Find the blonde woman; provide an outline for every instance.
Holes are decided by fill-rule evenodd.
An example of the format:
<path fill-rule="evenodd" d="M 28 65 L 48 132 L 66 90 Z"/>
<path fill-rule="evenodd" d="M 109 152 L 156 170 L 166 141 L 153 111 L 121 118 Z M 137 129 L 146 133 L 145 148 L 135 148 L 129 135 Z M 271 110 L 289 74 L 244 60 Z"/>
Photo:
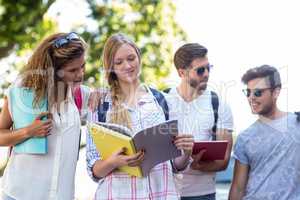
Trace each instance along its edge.
<path fill-rule="evenodd" d="M 43 40 L 33 53 L 28 62 L 20 74 L 20 80 L 10 87 L 4 102 L 0 117 L 0 146 L 13 146 L 26 140 L 33 137 L 47 137 L 48 147 L 48 152 L 45 154 L 38 154 L 16 153 L 13 149 L 3 176 L 3 199 L 41 200 L 56 199 L 70 200 L 74 199 L 74 178 L 79 146 L 80 126 L 80 116 L 75 104 L 72 91 L 74 87 L 82 82 L 85 64 L 85 58 L 86 44 L 75 32 L 66 34 L 64 33 L 54 34 Z M 15 116 L 11 109 L 18 106 L 22 109 L 26 109 L 12 103 L 10 95 L 13 88 L 17 88 L 25 92 L 30 90 L 34 95 L 34 99 L 32 103 L 32 109 L 44 101 L 48 103 L 48 112 L 42 113 L 30 124 L 23 128 L 12 130 L 13 125 L 18 124 L 19 116 Z M 39 120 L 44 116 L 48 116 L 47 120 Z"/>
<path fill-rule="evenodd" d="M 103 101 L 108 102 L 108 109 L 104 119 L 99 119 L 99 112 L 94 112 L 91 117 L 91 121 L 103 121 L 125 125 L 135 133 L 146 128 L 165 121 L 166 119 L 162 109 L 150 88 L 140 83 L 139 78 L 141 67 L 141 59 L 140 52 L 136 45 L 125 36 L 121 34 L 115 34 L 110 37 L 105 44 L 103 56 L 103 61 L 107 80 L 110 87 L 105 96 Z M 95 199 L 127 200 L 142 199 L 178 199 L 178 195 L 174 185 L 171 162 L 169 161 L 156 165 L 150 172 L 148 176 L 141 178 L 130 176 L 124 173 L 115 171 L 116 168 L 126 165 L 133 166 L 138 166 L 147 155 L 147 153 L 142 152 L 129 156 L 123 155 L 121 150 L 105 160 L 101 160 L 101 152 L 97 152 L 94 144 L 89 134 L 87 134 L 87 164 L 88 172 L 94 181 L 98 182 L 98 187 L 95 195 Z M 174 142 L 177 147 L 185 152 L 184 155 L 174 160 L 173 165 L 177 170 L 184 169 L 189 160 L 189 156 L 193 146 L 193 140 L 192 136 L 187 135 L 177 136 Z"/>

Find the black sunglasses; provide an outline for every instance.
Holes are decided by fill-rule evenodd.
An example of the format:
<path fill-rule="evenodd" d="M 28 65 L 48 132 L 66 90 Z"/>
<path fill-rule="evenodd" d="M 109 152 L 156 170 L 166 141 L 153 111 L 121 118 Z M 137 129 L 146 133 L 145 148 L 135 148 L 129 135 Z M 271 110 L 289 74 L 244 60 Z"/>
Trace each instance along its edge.
<path fill-rule="evenodd" d="M 202 76 L 205 72 L 206 68 L 209 73 L 210 71 L 213 66 L 214 65 L 208 64 L 207 65 L 196 68 L 195 70 L 198 76 Z"/>
<path fill-rule="evenodd" d="M 60 48 L 69 43 L 70 41 L 74 40 L 78 40 L 81 38 L 74 32 L 72 32 L 63 37 L 57 38 L 58 39 L 54 40 L 53 45 L 55 48 Z"/>
<path fill-rule="evenodd" d="M 246 97 L 250 97 L 251 93 L 252 90 L 254 92 L 252 92 L 255 97 L 261 97 L 264 92 L 265 91 L 273 88 L 263 88 L 261 89 L 252 89 L 254 90 L 248 89 L 243 89 L 243 93 L 244 93 Z"/>

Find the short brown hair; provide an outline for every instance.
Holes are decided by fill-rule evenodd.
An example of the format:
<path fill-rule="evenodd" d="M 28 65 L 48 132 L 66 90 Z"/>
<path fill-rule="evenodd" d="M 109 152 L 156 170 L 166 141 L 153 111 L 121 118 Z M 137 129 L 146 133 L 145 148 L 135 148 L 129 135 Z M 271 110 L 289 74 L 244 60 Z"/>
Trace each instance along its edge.
<path fill-rule="evenodd" d="M 194 59 L 198 58 L 202 58 L 206 57 L 208 51 L 207 48 L 197 43 L 187 43 L 179 48 L 175 53 L 174 58 L 174 63 L 176 68 L 179 69 L 184 69 L 188 68 Z"/>
<path fill-rule="evenodd" d="M 254 79 L 259 78 L 267 78 L 269 82 L 271 88 L 277 88 L 277 87 L 281 88 L 281 80 L 280 75 L 278 71 L 275 67 L 268 65 L 263 65 L 261 66 L 249 69 L 242 77 L 242 79 L 241 79 L 244 84 L 248 84 L 248 82 Z"/>

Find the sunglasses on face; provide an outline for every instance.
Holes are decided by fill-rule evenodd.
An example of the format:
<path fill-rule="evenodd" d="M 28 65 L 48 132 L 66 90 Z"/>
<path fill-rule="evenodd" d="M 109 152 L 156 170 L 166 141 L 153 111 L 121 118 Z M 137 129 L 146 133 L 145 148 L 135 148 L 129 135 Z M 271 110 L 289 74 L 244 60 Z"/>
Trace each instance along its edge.
<path fill-rule="evenodd" d="M 260 89 L 252 89 L 254 90 L 248 89 L 243 89 L 243 93 L 244 93 L 246 97 L 250 97 L 250 96 L 252 92 L 254 96 L 257 97 L 261 97 L 263 93 L 267 90 L 271 89 L 273 88 L 264 88 Z"/>
<path fill-rule="evenodd" d="M 199 67 L 198 66 L 195 70 L 198 76 L 202 76 L 205 72 L 206 69 L 209 73 L 210 71 L 213 66 L 214 65 L 208 64 L 207 65 Z"/>
<path fill-rule="evenodd" d="M 74 32 L 72 32 L 67 35 L 63 37 L 57 38 L 58 39 L 54 40 L 53 45 L 55 48 L 60 48 L 69 43 L 73 40 L 77 40 L 81 38 Z"/>

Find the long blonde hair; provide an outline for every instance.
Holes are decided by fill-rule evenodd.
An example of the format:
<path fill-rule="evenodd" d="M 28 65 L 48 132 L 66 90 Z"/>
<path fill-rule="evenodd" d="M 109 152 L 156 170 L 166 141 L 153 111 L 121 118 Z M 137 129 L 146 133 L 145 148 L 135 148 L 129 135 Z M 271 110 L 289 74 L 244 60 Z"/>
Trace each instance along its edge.
<path fill-rule="evenodd" d="M 131 122 L 129 113 L 127 109 L 122 106 L 122 101 L 123 103 L 125 97 L 121 90 L 118 79 L 114 71 L 114 57 L 117 51 L 123 44 L 127 44 L 134 48 L 138 57 L 140 64 L 141 60 L 140 52 L 139 48 L 128 38 L 124 35 L 120 33 L 113 35 L 109 37 L 105 44 L 103 54 L 103 63 L 105 71 L 105 76 L 107 80 L 110 87 L 112 102 L 112 111 L 110 114 L 110 122 L 128 126 L 126 127 L 131 128 Z"/>
<path fill-rule="evenodd" d="M 57 72 L 66 64 L 70 62 L 74 59 L 78 58 L 84 54 L 87 48 L 86 44 L 81 38 L 77 39 L 73 39 L 66 44 L 61 47 L 57 48 L 54 45 L 54 41 L 59 38 L 63 38 L 67 36 L 67 33 L 57 33 L 49 36 L 42 41 L 34 51 L 28 62 L 25 66 L 21 72 L 22 81 L 21 86 L 31 89 L 35 94 L 33 105 L 35 106 L 39 104 L 45 97 L 48 101 L 48 106 L 50 109 L 55 102 L 59 104 L 58 99 L 58 83 L 59 79 Z"/>

